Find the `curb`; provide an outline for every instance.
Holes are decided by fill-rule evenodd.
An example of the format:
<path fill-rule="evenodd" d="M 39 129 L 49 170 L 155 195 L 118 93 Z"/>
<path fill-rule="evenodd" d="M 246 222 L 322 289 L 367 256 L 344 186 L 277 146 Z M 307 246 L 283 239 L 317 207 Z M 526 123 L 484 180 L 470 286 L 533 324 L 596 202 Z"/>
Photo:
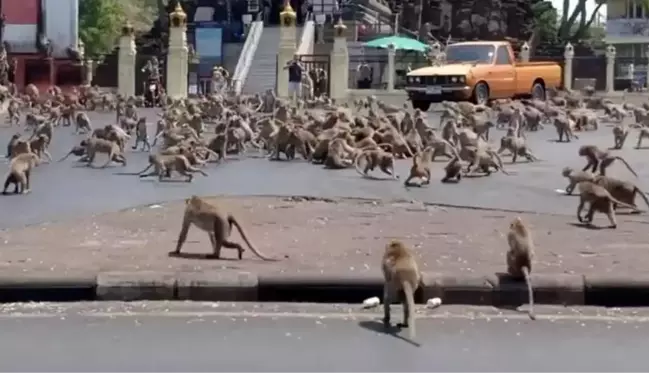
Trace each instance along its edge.
<path fill-rule="evenodd" d="M 95 275 L 57 275 L 50 272 L 26 274 L 18 277 L 0 274 L 0 303 L 34 301 L 121 301 L 156 300 L 290 302 L 335 303 L 362 303 L 365 299 L 376 296 L 382 298 L 382 279 L 380 275 L 372 273 L 332 275 L 314 274 L 257 274 L 233 271 L 213 272 L 162 272 L 150 271 L 128 272 L 100 272 Z M 532 274 L 536 304 L 563 305 L 582 305 L 616 307 L 635 306 L 649 306 L 649 275 L 634 278 L 605 275 L 547 274 Z M 527 290 L 524 282 L 514 280 L 506 274 L 465 274 L 461 275 L 427 272 L 423 274 L 423 285 L 415 295 L 415 301 L 421 305 L 431 298 L 438 297 L 446 304 L 480 305 L 501 307 L 516 306 L 527 303 Z"/>

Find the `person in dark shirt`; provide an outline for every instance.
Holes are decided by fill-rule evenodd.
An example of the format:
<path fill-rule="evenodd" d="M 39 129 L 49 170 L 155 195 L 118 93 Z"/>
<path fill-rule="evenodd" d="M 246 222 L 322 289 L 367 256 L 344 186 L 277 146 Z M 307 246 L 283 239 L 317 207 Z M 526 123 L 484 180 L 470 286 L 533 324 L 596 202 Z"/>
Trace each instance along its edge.
<path fill-rule="evenodd" d="M 302 76 L 304 69 L 302 65 L 299 60 L 299 56 L 296 54 L 291 61 L 290 60 L 284 68 L 284 70 L 288 70 L 288 77 L 289 81 L 288 86 L 288 93 L 291 100 L 298 100 L 301 96 L 301 88 Z"/>

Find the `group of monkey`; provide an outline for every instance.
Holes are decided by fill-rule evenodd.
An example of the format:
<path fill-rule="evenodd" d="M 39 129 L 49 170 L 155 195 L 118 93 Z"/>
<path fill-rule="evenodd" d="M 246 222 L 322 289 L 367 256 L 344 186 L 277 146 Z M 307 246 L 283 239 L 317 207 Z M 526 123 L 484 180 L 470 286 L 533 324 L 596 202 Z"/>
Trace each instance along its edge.
<path fill-rule="evenodd" d="M 603 98 L 587 97 L 561 92 L 546 101 L 528 100 L 498 100 L 485 107 L 468 103 L 444 103 L 439 128 L 430 128 L 424 112 L 386 104 L 372 96 L 354 102 L 352 107 L 324 97 L 294 103 L 278 98 L 271 92 L 247 96 L 199 96 L 178 100 L 168 98 L 157 121 L 154 140 L 150 143 L 146 118 L 140 116 L 137 109 L 145 104 L 143 97 L 124 97 L 91 89 L 66 95 L 55 89 L 43 96 L 33 93 L 9 98 L 8 123 L 13 127 L 24 113 L 25 129 L 32 132 L 26 139 L 18 133 L 12 137 L 7 147 L 7 157 L 11 159 L 3 194 L 12 183 L 16 194 L 30 191 L 30 173 L 43 159 L 52 160 L 48 150 L 56 126 L 74 126 L 75 133 L 89 135 L 70 151 L 61 161 L 72 155 L 91 166 L 98 152 L 106 155 L 105 168 L 111 161 L 126 165 L 125 147 L 134 134 L 134 148 L 149 152 L 149 166 L 134 175 L 141 177 L 156 176 L 161 180 L 171 178 L 173 170 L 192 182 L 193 172 L 208 176 L 201 168 L 210 160 L 221 162 L 230 155 L 244 152 L 251 147 L 266 153 L 269 159 L 277 161 L 282 153 L 288 161 L 294 159 L 296 154 L 313 163 L 329 169 L 355 168 L 359 174 L 366 176 L 377 167 L 392 178 L 399 178 L 394 168 L 396 158 L 411 158 L 412 164 L 405 186 L 430 184 L 432 162 L 441 155 L 450 159 L 444 168 L 443 182 L 460 182 L 462 176 L 480 171 L 489 176 L 493 169 L 508 174 L 499 155 L 508 150 L 514 163 L 520 156 L 531 162 L 538 160 L 526 143 L 526 132 L 539 130 L 549 123 L 555 126 L 560 142 L 577 138 L 574 132 L 597 130 L 601 119 L 617 121 L 613 129 L 614 149 L 622 149 L 632 127 L 639 128 L 637 148 L 649 134 L 649 106 L 617 105 Z M 578 188 L 580 199 L 577 215 L 580 222 L 591 223 L 595 212 L 607 213 L 612 228 L 616 227 L 615 208 L 624 207 L 639 211 L 634 202 L 638 192 L 649 206 L 647 196 L 634 183 L 606 176 L 606 169 L 619 159 L 635 176 L 635 172 L 623 158 L 593 145 L 582 145 L 577 155 L 587 158 L 584 170 L 562 169 L 562 175 L 569 179 L 567 194 Z M 274 260 L 262 254 L 250 244 L 241 226 L 231 214 L 198 197 L 188 199 L 175 253 L 179 253 L 192 224 L 209 233 L 214 256 L 218 258 L 222 247 L 236 249 L 240 259 L 244 250 L 241 245 L 229 240 L 232 226 L 236 227 L 253 253 L 265 260 Z M 405 291 L 404 327 L 412 321 L 413 295 L 420 283 L 421 276 L 411 251 L 402 243 L 394 241 L 387 246 L 382 264 L 385 281 L 385 324 L 390 323 L 389 305 L 395 291 Z M 533 255 L 533 246 L 528 227 L 518 218 L 511 223 L 508 239 L 507 267 L 512 276 L 526 278 L 531 306 L 533 299 L 529 277 Z M 94 129 L 86 112 L 94 110 L 115 111 L 116 123 Z M 497 150 L 488 144 L 491 127 L 508 128 Z M 635 125 L 624 124 L 626 117 L 635 117 Z M 158 140 L 162 140 L 160 150 L 153 152 Z M 206 129 L 206 124 L 214 125 L 212 135 Z M 596 110 L 604 110 L 605 117 L 600 117 Z M 581 215 L 587 204 L 588 210 L 585 217 Z"/>

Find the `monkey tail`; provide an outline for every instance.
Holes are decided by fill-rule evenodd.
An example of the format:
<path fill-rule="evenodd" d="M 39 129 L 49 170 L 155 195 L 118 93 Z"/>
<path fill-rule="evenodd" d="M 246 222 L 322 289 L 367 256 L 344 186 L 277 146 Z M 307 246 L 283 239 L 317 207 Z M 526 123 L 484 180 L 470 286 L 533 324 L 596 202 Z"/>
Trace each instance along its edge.
<path fill-rule="evenodd" d="M 408 308 L 408 319 L 409 323 L 408 327 L 409 331 L 409 337 L 412 341 L 416 338 L 415 314 L 414 289 L 409 281 L 403 281 L 402 286 L 405 298 Z"/>
<path fill-rule="evenodd" d="M 228 215 L 228 223 L 235 226 L 243 239 L 253 253 L 263 260 L 268 261 L 277 261 L 277 259 L 272 259 L 274 258 L 267 257 L 260 253 L 250 242 L 245 233 L 243 229 L 236 219 L 232 215 Z"/>
<path fill-rule="evenodd" d="M 70 152 L 58 161 L 59 162 L 60 162 L 66 159 L 72 154 L 73 154 L 73 151 L 70 151 Z"/>
<path fill-rule="evenodd" d="M 145 172 L 150 169 L 153 165 L 153 163 L 149 163 L 149 165 L 141 171 L 136 173 L 135 174 L 135 175 L 139 175 Z"/>
<path fill-rule="evenodd" d="M 638 177 L 637 173 L 634 171 L 625 159 L 619 156 L 616 156 L 615 159 L 617 159 L 624 163 L 628 170 L 636 177 Z"/>
<path fill-rule="evenodd" d="M 618 205 L 618 206 L 625 207 L 631 209 L 635 211 L 641 211 L 638 207 L 624 202 L 620 201 L 615 198 L 611 196 L 610 198 L 612 202 Z M 646 196 L 645 197 L 646 199 Z"/>
<path fill-rule="evenodd" d="M 529 306 L 528 314 L 531 320 L 536 320 L 536 317 L 534 311 L 534 300 L 532 284 L 531 282 L 529 270 L 527 267 L 522 267 L 522 271 L 525 279 L 528 290 Z"/>
<path fill-rule="evenodd" d="M 648 207 L 649 207 L 649 198 L 648 198 L 646 193 L 641 190 L 636 186 L 634 191 L 641 195 L 642 199 L 644 200 Z"/>
<path fill-rule="evenodd" d="M 358 174 L 362 176 L 365 176 L 362 171 L 361 168 L 361 159 L 367 158 L 365 153 L 362 153 L 358 156 L 357 156 L 354 162 L 354 167 Z M 369 162 L 369 160 L 365 160 L 368 162 Z"/>

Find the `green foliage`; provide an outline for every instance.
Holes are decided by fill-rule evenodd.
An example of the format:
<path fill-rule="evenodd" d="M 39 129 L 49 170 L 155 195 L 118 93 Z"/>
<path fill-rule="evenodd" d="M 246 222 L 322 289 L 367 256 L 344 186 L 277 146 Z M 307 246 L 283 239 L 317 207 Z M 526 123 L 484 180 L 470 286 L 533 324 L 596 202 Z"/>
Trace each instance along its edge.
<path fill-rule="evenodd" d="M 550 1 L 541 1 L 543 2 L 538 2 L 532 5 L 532 11 L 534 12 L 535 26 L 539 33 L 540 39 L 549 42 L 556 42 L 559 26 L 559 18 L 558 13 Z"/>
<path fill-rule="evenodd" d="M 79 2 L 79 33 L 81 39 L 85 45 L 86 56 L 96 56 L 110 53 L 114 48 L 122 26 L 125 20 L 123 10 L 118 0 L 83 0 Z"/>

